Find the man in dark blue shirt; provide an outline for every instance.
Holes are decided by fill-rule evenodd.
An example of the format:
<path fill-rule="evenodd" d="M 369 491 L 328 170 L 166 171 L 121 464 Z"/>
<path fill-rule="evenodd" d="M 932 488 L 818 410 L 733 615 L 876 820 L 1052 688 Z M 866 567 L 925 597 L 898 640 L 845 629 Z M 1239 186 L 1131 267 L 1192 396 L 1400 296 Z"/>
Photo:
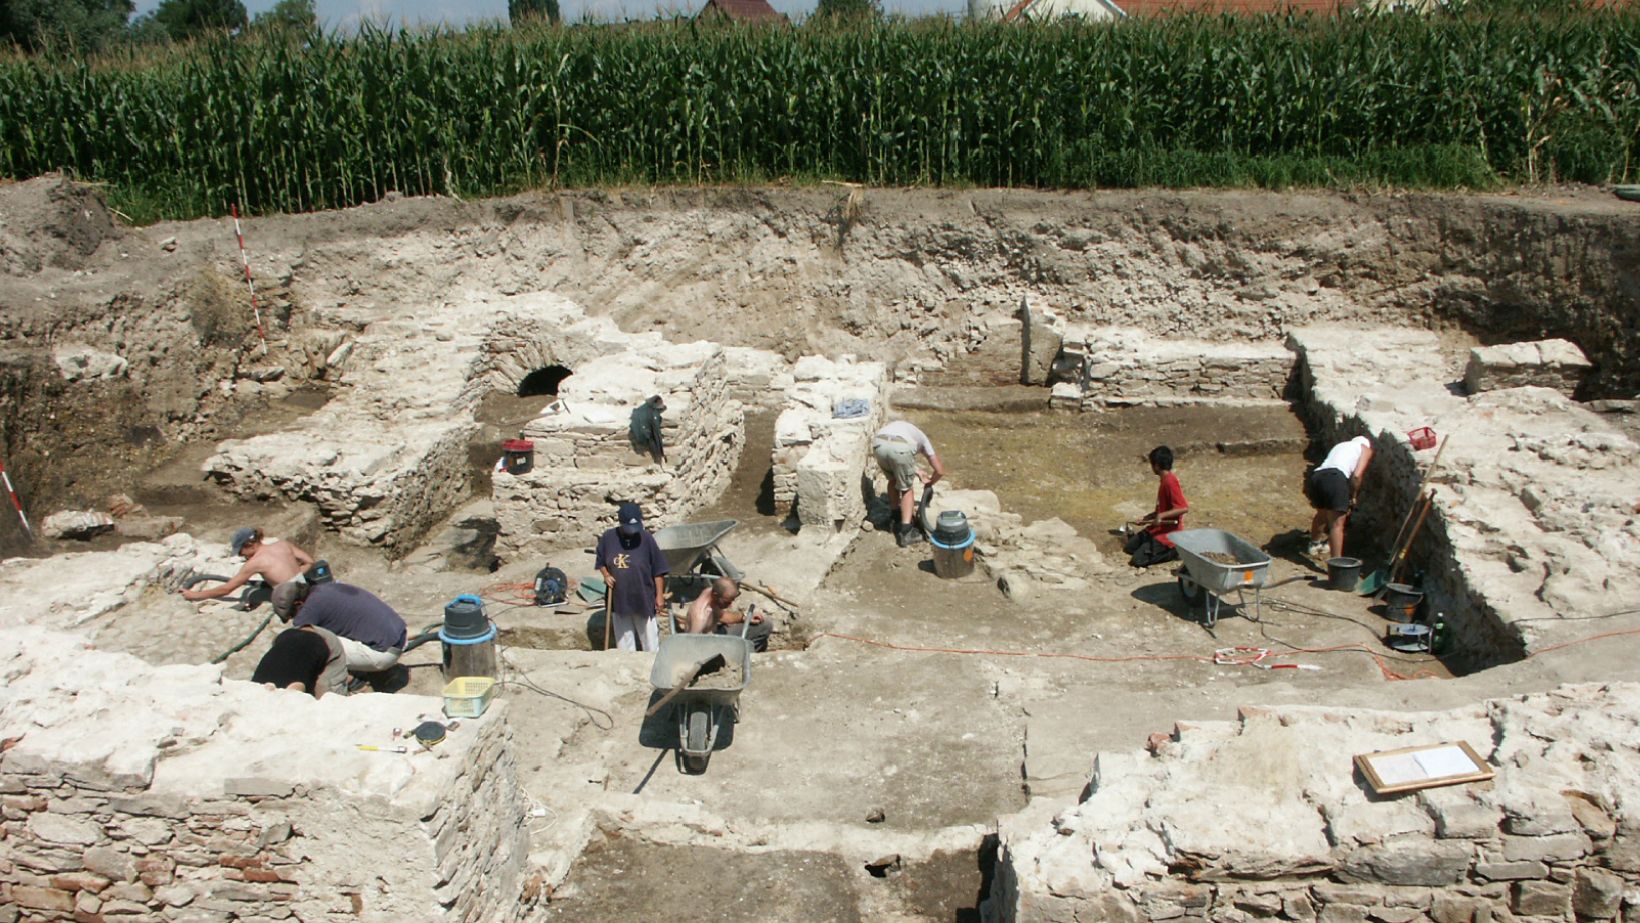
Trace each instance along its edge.
<path fill-rule="evenodd" d="M 610 601 L 609 609 L 617 647 L 622 650 L 656 651 L 659 642 L 657 616 L 665 614 L 664 576 L 669 572 L 664 555 L 652 535 L 643 528 L 641 511 L 637 503 L 627 502 L 620 505 L 617 526 L 606 531 L 599 540 L 596 552 L 596 566 L 605 579 Z"/>
<path fill-rule="evenodd" d="M 276 587 L 272 601 L 275 612 L 283 619 L 291 620 L 296 628 L 312 625 L 326 629 L 337 636 L 346 654 L 347 669 L 351 672 L 374 673 L 389 669 L 397 663 L 407 641 L 406 623 L 390 606 L 369 592 L 353 585 L 332 581 L 311 586 L 299 581 L 291 581 Z"/>

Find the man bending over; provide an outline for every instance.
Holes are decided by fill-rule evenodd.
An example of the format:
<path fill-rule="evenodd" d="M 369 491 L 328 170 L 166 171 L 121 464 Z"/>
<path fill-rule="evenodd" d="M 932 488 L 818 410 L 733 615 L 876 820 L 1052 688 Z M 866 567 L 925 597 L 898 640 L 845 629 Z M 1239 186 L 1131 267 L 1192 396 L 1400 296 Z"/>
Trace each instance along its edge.
<path fill-rule="evenodd" d="M 246 557 L 246 562 L 234 576 L 225 582 L 205 589 L 189 589 L 182 592 L 183 598 L 190 601 L 227 597 L 256 577 L 260 577 L 271 586 L 277 586 L 297 577 L 314 564 L 312 557 L 289 541 L 265 541 L 261 528 L 246 527 L 235 531 L 230 544 L 232 554 Z"/>
<path fill-rule="evenodd" d="M 274 612 L 298 628 L 313 625 L 327 630 L 337 636 L 344 652 L 348 671 L 358 673 L 373 673 L 385 671 L 396 665 L 407 642 L 407 627 L 402 618 L 386 603 L 362 588 L 336 581 L 310 586 L 304 581 L 288 581 L 275 588 L 272 601 Z"/>

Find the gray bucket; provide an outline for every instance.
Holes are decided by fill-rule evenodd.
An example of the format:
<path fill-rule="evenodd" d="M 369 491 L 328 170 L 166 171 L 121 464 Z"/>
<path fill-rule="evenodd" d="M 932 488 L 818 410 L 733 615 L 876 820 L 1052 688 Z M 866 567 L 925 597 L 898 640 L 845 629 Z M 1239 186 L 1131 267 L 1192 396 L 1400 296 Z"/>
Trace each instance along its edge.
<path fill-rule="evenodd" d="M 1329 584 L 1332 589 L 1350 592 L 1355 591 L 1358 585 L 1363 562 L 1359 559 L 1348 557 L 1338 557 L 1327 560 L 1327 567 Z"/>

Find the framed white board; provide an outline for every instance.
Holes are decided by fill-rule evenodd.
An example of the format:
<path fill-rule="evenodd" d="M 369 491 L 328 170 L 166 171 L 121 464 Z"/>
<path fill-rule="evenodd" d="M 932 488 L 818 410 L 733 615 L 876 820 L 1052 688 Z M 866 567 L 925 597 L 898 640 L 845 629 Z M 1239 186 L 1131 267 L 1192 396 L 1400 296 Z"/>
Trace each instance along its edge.
<path fill-rule="evenodd" d="M 1495 770 L 1465 742 L 1459 741 L 1403 748 L 1354 756 L 1355 763 L 1376 794 L 1388 794 L 1454 784 L 1488 780 L 1495 776 Z"/>

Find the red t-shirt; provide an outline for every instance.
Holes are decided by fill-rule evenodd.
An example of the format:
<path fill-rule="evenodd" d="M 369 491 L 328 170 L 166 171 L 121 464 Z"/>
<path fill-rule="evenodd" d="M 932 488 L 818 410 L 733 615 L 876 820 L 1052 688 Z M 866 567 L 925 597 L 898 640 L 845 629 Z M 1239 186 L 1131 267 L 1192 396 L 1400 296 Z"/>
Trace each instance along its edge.
<path fill-rule="evenodd" d="M 1159 516 L 1163 512 L 1179 508 L 1186 508 L 1188 504 L 1177 476 L 1171 471 L 1164 471 L 1160 477 L 1157 496 L 1156 512 Z M 1172 543 L 1164 536 L 1182 528 L 1182 516 L 1177 520 L 1159 522 L 1147 528 L 1147 532 L 1155 537 L 1163 544 L 1171 547 Z"/>

